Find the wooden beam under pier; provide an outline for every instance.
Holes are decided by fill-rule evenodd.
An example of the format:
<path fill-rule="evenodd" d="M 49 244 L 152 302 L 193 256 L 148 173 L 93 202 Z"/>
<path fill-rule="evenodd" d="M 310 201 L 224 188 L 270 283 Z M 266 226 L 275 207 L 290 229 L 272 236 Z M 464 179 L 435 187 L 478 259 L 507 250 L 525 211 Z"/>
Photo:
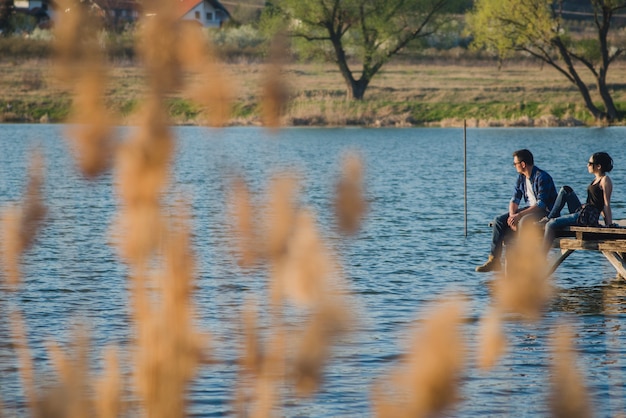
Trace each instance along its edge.
<path fill-rule="evenodd" d="M 601 227 L 571 226 L 558 231 L 552 246 L 561 250 L 561 254 L 553 263 L 549 271 L 551 275 L 556 270 L 560 264 L 575 251 L 580 250 L 597 251 L 602 253 L 616 270 L 619 276 L 626 279 L 626 220 L 616 221 L 617 227 Z"/>

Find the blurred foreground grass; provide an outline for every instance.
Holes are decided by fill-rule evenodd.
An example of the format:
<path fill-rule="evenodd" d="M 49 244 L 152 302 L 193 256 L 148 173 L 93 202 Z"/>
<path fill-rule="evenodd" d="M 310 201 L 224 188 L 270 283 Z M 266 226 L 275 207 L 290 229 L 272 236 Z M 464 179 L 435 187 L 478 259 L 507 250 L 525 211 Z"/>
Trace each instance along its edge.
<path fill-rule="evenodd" d="M 102 369 L 94 373 L 88 329 L 75 329 L 69 349 L 56 341 L 46 341 L 46 356 L 51 367 L 44 370 L 41 359 L 33 357 L 29 337 L 38 331 L 28 329 L 23 305 L 8 302 L 5 322 L 11 335 L 0 335 L 1 341 L 10 341 L 13 372 L 19 374 L 22 393 L 0 400 L 0 417 L 17 410 L 34 417 L 131 417 L 172 418 L 189 416 L 187 393 L 198 372 L 217 361 L 210 330 L 200 328 L 194 299 L 196 268 L 189 204 L 182 195 L 171 206 L 162 197 L 169 184 L 176 137 L 170 126 L 195 107 L 205 111 L 196 115 L 215 127 L 231 123 L 229 111 L 242 97 L 252 103 L 249 120 L 277 130 L 297 109 L 302 117 L 315 118 L 315 102 L 327 115 L 356 108 L 363 118 L 374 101 L 343 105 L 339 86 L 326 66 L 282 66 L 278 57 L 260 72 L 257 67 L 219 65 L 195 27 L 178 24 L 168 0 L 154 0 L 159 12 L 144 26 L 139 45 L 146 76 L 135 67 L 109 69 L 97 50 L 75 0 L 59 0 L 68 12 L 58 26 L 54 85 L 48 65 L 11 73 L 19 87 L 12 92 L 37 99 L 47 91 L 46 101 L 64 93 L 72 108 L 65 111 L 73 124 L 67 132 L 81 174 L 94 182 L 104 172 L 112 171 L 119 206 L 112 227 L 115 247 L 128 272 L 129 341 L 122 346 L 111 344 L 101 349 Z M 241 175 L 227 186 L 230 225 L 224 245 L 232 249 L 243 269 L 266 266 L 268 295 L 248 302 L 236 322 L 237 374 L 229 410 L 236 416 L 261 418 L 284 415 L 285 395 L 290 390 L 300 399 L 313 398 L 323 382 L 325 369 L 339 337 L 354 330 L 356 319 L 349 308 L 351 297 L 339 257 L 318 229 L 315 211 L 298 204 L 301 186 L 295 173 L 284 173 L 271 179 L 268 192 L 259 199 Z M 539 321 L 552 293 L 550 277 L 546 273 L 541 232 L 531 228 L 520 231 L 518 242 L 506 248 L 512 272 L 496 277 L 490 310 L 483 318 L 477 351 L 470 353 L 464 329 L 467 305 L 464 297 L 447 296 L 429 307 L 427 317 L 416 326 L 413 339 L 393 365 L 372 378 L 372 387 L 357 388 L 370 393 L 373 417 L 436 417 L 459 402 L 463 377 L 472 366 L 488 371 L 505 354 L 507 343 L 502 323 L 511 320 Z M 34 154 L 24 198 L 0 211 L 0 263 L 6 300 L 18 299 L 25 278 L 21 268 L 26 251 L 37 251 L 36 236 L 48 221 L 44 193 L 43 157 Z M 445 92 L 463 91 L 468 97 L 501 94 L 505 73 L 513 80 L 529 77 L 523 71 L 499 73 L 496 82 L 485 72 L 474 76 L 464 67 L 438 67 L 432 71 L 428 89 L 417 69 L 387 71 L 385 85 L 405 86 L 397 89 L 373 87 L 370 93 L 397 115 L 401 110 L 393 107 L 411 98 L 420 104 Z M 554 330 L 550 393 L 546 394 L 553 416 L 590 417 L 584 381 L 576 365 L 574 337 L 567 327 L 559 326 Z M 355 233 L 368 210 L 363 181 L 365 168 L 357 154 L 345 156 L 332 198 L 338 227 L 345 237 Z M 113 97 L 123 103 L 138 129 L 119 139 L 115 128 L 120 112 L 111 104 Z M 456 69 L 457 79 L 441 77 L 441 68 Z M 466 91 L 469 78 L 483 81 L 480 88 Z M 288 320 L 295 310 L 303 317 L 297 326 Z M 260 310 L 266 312 L 268 326 L 259 325 Z M 184 90 L 188 103 L 174 93 Z M 520 99 L 532 97 L 513 89 Z M 288 90 L 295 99 L 287 106 Z M 423 96 L 416 96 L 420 84 Z"/>

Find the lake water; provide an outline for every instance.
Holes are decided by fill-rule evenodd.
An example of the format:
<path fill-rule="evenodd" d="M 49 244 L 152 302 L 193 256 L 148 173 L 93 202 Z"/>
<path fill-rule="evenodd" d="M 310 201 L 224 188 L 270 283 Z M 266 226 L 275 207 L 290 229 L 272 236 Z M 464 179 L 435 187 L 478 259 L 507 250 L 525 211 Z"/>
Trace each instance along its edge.
<path fill-rule="evenodd" d="M 359 328 L 341 341 L 327 370 L 322 391 L 311 400 L 288 399 L 283 416 L 340 417 L 371 416 L 370 389 L 374 381 L 393 366 L 404 346 L 403 342 L 415 322 L 428 316 L 427 303 L 457 291 L 469 297 L 466 329 L 472 346 L 478 320 L 488 307 L 490 274 L 475 273 L 474 266 L 486 260 L 491 232 L 487 225 L 494 216 L 506 211 L 515 178 L 511 152 L 522 147 L 533 151 L 537 165 L 550 171 L 557 185 L 570 184 L 582 195 L 591 178 L 585 163 L 594 151 L 608 151 L 615 160 L 613 210 L 615 219 L 626 218 L 626 128 L 468 129 L 467 134 L 468 232 L 464 234 L 463 129 L 284 129 L 273 135 L 260 128 L 233 128 L 218 130 L 195 127 L 174 128 L 178 139 L 173 189 L 184 194 L 192 204 L 195 252 L 198 260 L 196 299 L 202 328 L 215 336 L 217 364 L 203 367 L 190 392 L 190 409 L 192 416 L 226 416 L 232 411 L 230 403 L 236 373 L 233 335 L 242 300 L 263 291 L 263 277 L 250 278 L 237 268 L 225 247 L 225 188 L 232 172 L 242 172 L 256 193 L 263 192 L 271 175 L 286 168 L 299 172 L 303 186 L 302 204 L 315 209 L 321 232 L 341 257 L 348 281 L 358 303 Z M 34 248 L 25 256 L 25 280 L 20 291 L 12 295 L 0 288 L 0 317 L 4 317 L 13 305 L 24 311 L 37 366 L 47 368 L 44 342 L 50 339 L 66 342 L 75 323 L 87 323 L 93 330 L 95 346 L 128 341 L 126 272 L 108 243 L 110 227 L 117 205 L 110 174 L 92 183 L 78 176 L 63 137 L 63 125 L 0 125 L 0 202 L 2 206 L 19 199 L 24 189 L 28 156 L 34 148 L 42 148 L 46 163 L 45 193 L 50 217 Z M 558 292 L 542 321 L 532 324 L 513 322 L 505 324 L 510 349 L 500 363 L 489 373 L 468 367 L 461 386 L 462 401 L 447 415 L 462 417 L 504 416 L 531 417 L 548 415 L 547 401 L 550 355 L 549 339 L 552 326 L 566 318 L 575 328 L 580 368 L 588 387 L 596 416 L 615 417 L 626 409 L 626 283 L 615 278 L 615 270 L 599 254 L 579 252 L 568 258 L 553 277 Z M 342 240 L 333 227 L 331 200 L 344 152 L 356 149 L 364 159 L 369 213 L 357 237 Z M 0 326 L 0 396 L 8 410 L 18 415 L 22 404 L 12 351 L 7 343 L 5 319 Z"/>

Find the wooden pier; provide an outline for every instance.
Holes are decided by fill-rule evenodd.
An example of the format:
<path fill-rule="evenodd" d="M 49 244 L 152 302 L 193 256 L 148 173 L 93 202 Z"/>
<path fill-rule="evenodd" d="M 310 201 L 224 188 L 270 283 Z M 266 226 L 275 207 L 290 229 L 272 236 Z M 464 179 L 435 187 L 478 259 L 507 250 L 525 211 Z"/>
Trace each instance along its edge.
<path fill-rule="evenodd" d="M 626 279 L 626 220 L 614 221 L 619 227 L 603 227 L 571 226 L 558 231 L 552 247 L 561 249 L 561 255 L 554 262 L 549 272 L 551 275 L 574 251 L 581 250 L 588 250 L 601 252 L 616 270 L 619 276 Z"/>

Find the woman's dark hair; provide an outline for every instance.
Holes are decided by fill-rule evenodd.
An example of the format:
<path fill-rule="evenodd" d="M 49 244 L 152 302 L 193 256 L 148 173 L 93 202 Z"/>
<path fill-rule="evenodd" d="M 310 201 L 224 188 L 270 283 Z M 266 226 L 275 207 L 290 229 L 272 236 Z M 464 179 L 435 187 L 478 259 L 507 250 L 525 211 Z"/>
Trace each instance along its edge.
<path fill-rule="evenodd" d="M 613 161 L 609 154 L 605 152 L 597 152 L 592 155 L 592 160 L 595 165 L 601 165 L 601 172 L 610 172 L 613 168 Z"/>
<path fill-rule="evenodd" d="M 513 157 L 517 157 L 519 161 L 520 162 L 524 162 L 528 165 L 534 165 L 534 160 L 533 155 L 529 150 L 525 149 L 521 149 L 514 152 L 513 153 Z"/>

